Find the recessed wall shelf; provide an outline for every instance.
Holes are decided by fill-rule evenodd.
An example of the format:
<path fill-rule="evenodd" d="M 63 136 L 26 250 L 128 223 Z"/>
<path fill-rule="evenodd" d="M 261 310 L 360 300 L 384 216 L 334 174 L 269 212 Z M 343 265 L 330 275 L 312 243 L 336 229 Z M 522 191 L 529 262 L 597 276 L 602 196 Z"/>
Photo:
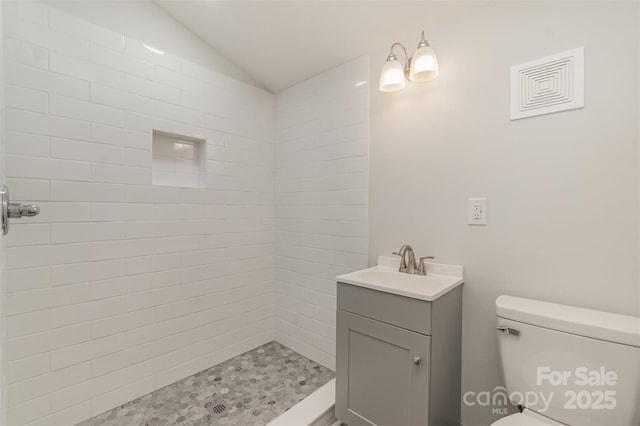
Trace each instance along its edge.
<path fill-rule="evenodd" d="M 153 185 L 185 187 L 204 187 L 206 164 L 206 140 L 153 130 L 152 157 L 152 181 Z"/>

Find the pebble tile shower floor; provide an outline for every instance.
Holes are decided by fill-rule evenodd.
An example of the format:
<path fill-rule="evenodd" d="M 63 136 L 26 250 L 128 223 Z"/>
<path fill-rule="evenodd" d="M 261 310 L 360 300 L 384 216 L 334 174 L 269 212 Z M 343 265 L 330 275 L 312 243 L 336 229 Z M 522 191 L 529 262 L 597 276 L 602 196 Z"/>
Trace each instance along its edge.
<path fill-rule="evenodd" d="M 222 425 L 255 426 L 265 425 L 333 378 L 332 371 L 275 342 L 271 342 L 262 346 L 144 396 L 78 424 L 77 426 L 119 426 L 204 425 Z"/>

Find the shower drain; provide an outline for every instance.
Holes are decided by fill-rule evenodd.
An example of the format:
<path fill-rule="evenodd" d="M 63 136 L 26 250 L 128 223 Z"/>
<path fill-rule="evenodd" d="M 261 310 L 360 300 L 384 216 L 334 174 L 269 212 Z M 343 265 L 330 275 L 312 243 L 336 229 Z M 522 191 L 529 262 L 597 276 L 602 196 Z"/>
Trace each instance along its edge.
<path fill-rule="evenodd" d="M 217 414 L 221 414 L 222 413 L 226 410 L 226 406 L 223 404 L 219 404 L 213 407 L 213 411 Z"/>

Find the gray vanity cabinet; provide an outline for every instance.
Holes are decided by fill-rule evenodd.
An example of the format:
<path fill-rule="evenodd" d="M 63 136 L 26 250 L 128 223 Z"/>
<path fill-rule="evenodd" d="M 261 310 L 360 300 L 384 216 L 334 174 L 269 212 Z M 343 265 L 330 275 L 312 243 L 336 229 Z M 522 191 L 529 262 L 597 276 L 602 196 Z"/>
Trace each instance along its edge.
<path fill-rule="evenodd" d="M 432 302 L 392 294 L 338 282 L 336 385 L 336 417 L 349 426 L 395 426 L 460 425 L 460 355 L 461 319 L 461 286 L 457 287 Z"/>
<path fill-rule="evenodd" d="M 367 425 L 427 425 L 428 411 L 427 405 L 429 376 L 428 372 L 430 337 L 345 311 L 338 310 L 338 319 L 337 346 L 344 348 L 345 356 L 339 356 L 337 370 L 348 373 L 347 386 L 338 387 L 338 398 L 342 401 L 348 401 L 344 416 L 339 418 L 350 426 Z M 413 362 L 413 357 L 420 361 Z"/>

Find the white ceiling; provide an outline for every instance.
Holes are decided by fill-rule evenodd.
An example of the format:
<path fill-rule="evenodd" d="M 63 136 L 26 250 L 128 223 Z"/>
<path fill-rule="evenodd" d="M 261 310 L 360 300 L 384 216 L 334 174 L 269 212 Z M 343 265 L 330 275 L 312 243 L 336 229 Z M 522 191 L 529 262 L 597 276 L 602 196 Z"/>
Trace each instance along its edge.
<path fill-rule="evenodd" d="M 426 38 L 437 49 L 435 34 L 449 22 L 469 13 L 480 2 L 437 1 L 314 1 L 298 0 L 280 1 L 270 0 L 254 1 L 232 0 L 155 0 L 159 5 L 235 64 L 246 71 L 269 90 L 275 93 L 324 71 L 367 53 L 387 50 L 394 41 L 403 42 L 411 52 L 418 43 L 421 29 L 426 30 Z"/>

